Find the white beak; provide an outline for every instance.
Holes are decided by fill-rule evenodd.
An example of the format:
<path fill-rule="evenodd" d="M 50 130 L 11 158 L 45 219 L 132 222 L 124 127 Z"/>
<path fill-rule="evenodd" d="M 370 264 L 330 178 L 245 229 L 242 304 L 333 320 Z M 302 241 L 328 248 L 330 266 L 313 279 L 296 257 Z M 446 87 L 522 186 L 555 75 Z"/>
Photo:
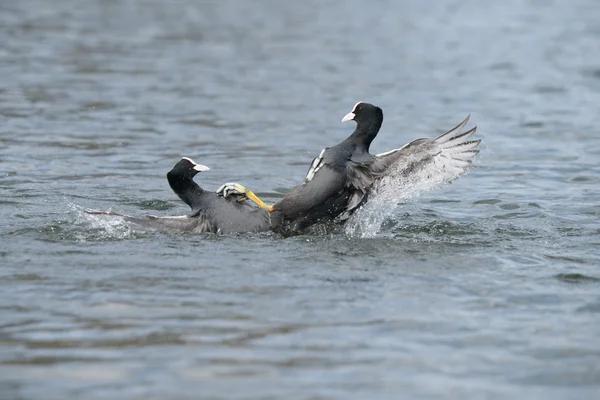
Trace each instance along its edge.
<path fill-rule="evenodd" d="M 354 120 L 355 116 L 356 115 L 352 112 L 346 114 L 342 120 L 341 122 L 346 122 L 352 120 Z"/>
<path fill-rule="evenodd" d="M 205 165 L 197 164 L 192 168 L 196 171 L 201 172 L 209 171 L 211 169 Z"/>

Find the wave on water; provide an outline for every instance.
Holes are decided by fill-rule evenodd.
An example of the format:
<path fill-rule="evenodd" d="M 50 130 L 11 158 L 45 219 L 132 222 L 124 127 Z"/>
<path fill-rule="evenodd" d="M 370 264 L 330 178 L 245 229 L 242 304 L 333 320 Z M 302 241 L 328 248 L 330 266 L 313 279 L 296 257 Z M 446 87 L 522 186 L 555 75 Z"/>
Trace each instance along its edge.
<path fill-rule="evenodd" d="M 375 237 L 379 232 L 384 221 L 393 215 L 399 204 L 411 201 L 423 193 L 439 188 L 443 185 L 453 181 L 465 172 L 464 168 L 451 168 L 436 156 L 425 162 L 420 162 L 408 159 L 394 165 L 393 170 L 379 181 L 369 195 L 368 201 L 357 210 L 345 224 L 345 231 L 348 236 L 362 238 Z"/>

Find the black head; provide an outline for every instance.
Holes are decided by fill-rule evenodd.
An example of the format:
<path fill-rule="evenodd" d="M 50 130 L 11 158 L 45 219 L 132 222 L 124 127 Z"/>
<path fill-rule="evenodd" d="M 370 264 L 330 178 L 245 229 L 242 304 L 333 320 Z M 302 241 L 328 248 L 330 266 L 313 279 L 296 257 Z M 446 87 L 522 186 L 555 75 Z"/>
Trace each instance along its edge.
<path fill-rule="evenodd" d="M 342 122 L 353 120 L 357 122 L 357 125 L 378 125 L 380 126 L 383 119 L 383 114 L 382 109 L 378 107 L 371 104 L 362 102 L 356 103 L 351 112 L 346 115 L 342 120 Z"/>
<path fill-rule="evenodd" d="M 167 174 L 167 180 L 172 190 L 187 204 L 193 209 L 195 209 L 201 201 L 203 197 L 204 191 L 193 179 L 198 172 L 206 171 L 210 169 L 203 165 L 198 164 L 189 158 L 183 157 Z"/>
<path fill-rule="evenodd" d="M 368 152 L 371 143 L 377 135 L 382 124 L 383 120 L 383 113 L 381 108 L 368 103 L 360 102 L 356 103 L 351 112 L 346 115 L 341 121 L 344 122 L 352 120 L 356 121 L 357 125 L 355 130 L 351 136 L 344 142 L 351 143 L 359 150 Z"/>
<path fill-rule="evenodd" d="M 199 172 L 209 171 L 209 167 L 199 164 L 195 163 L 191 158 L 183 157 L 173 168 L 168 174 L 188 178 L 192 178 Z"/>

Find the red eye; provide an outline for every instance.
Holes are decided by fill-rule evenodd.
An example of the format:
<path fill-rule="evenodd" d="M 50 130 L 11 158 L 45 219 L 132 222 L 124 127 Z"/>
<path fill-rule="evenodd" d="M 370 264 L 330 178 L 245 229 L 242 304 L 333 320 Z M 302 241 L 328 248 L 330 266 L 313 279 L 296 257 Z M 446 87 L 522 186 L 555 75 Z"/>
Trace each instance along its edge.
<path fill-rule="evenodd" d="M 186 157 L 182 157 L 182 165 L 187 168 L 193 168 L 196 164 L 191 160 Z"/>

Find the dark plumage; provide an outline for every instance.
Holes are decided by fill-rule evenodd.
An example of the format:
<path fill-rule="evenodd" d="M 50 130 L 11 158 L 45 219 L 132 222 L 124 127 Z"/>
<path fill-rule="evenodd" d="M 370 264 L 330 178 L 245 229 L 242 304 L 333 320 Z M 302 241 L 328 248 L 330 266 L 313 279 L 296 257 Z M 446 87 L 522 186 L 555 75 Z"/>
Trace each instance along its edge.
<path fill-rule="evenodd" d="M 299 231 L 316 222 L 337 218 L 345 220 L 366 201 L 369 193 L 376 189 L 382 178 L 386 176 L 409 176 L 415 171 L 432 166 L 456 170 L 450 181 L 465 172 L 479 150 L 474 150 L 480 141 L 465 141 L 475 133 L 476 128 L 453 137 L 467 122 L 468 118 L 456 127 L 435 139 L 418 139 L 398 149 L 376 155 L 369 153 L 370 144 L 375 139 L 383 121 L 382 109 L 369 103 L 358 102 L 353 108 L 341 121 L 355 120 L 357 124 L 356 129 L 347 139 L 335 146 L 323 149 L 319 155 L 314 159 L 302 184 L 295 187 L 280 201 L 273 206 L 271 216 L 274 227 L 279 230 Z"/>
<path fill-rule="evenodd" d="M 268 211 L 239 201 L 239 197 L 230 195 L 226 198 L 202 189 L 193 179 L 198 172 L 206 171 L 210 168 L 197 164 L 191 159 L 184 157 L 166 175 L 171 188 L 192 210 L 190 215 L 184 216 L 149 217 L 145 218 L 125 217 L 126 220 L 148 227 L 159 230 L 176 231 L 227 233 L 253 232 L 266 231 L 270 229 L 270 216 Z"/>

